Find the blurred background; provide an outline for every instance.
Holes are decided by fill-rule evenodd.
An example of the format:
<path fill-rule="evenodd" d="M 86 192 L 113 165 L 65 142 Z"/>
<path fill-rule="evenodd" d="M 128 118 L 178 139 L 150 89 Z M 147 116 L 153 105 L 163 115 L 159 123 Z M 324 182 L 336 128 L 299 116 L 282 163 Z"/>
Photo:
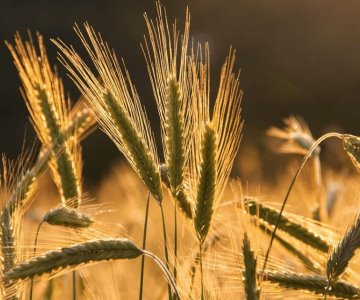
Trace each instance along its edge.
<path fill-rule="evenodd" d="M 189 6 L 191 14 L 191 32 L 196 42 L 210 42 L 212 78 L 212 94 L 214 99 L 217 90 L 220 68 L 231 46 L 237 49 L 236 69 L 241 69 L 241 86 L 244 92 L 242 108 L 245 124 L 242 143 L 234 173 L 247 180 L 258 179 L 272 180 L 275 167 L 280 169 L 285 159 L 270 151 L 267 146 L 265 131 L 271 125 L 282 126 L 282 119 L 291 114 L 301 115 L 309 124 L 315 137 L 331 130 L 344 131 L 359 135 L 360 59 L 360 1 L 341 2 L 333 0 L 326 1 L 250 0 L 206 0 L 189 1 L 179 0 L 175 1 L 164 1 L 170 20 L 176 19 L 182 29 L 186 7 Z M 51 62 L 58 65 L 59 73 L 63 76 L 65 87 L 75 101 L 80 95 L 73 83 L 66 76 L 64 69 L 56 60 L 56 48 L 48 39 L 59 37 L 65 42 L 73 44 L 77 49 L 83 50 L 72 28 L 75 22 L 81 24 L 87 20 L 115 50 L 119 58 L 123 57 L 149 116 L 158 141 L 160 141 L 159 122 L 143 56 L 140 47 L 146 29 L 142 13 L 147 12 L 150 17 L 155 17 L 155 2 L 130 0 L 96 1 L 87 0 L 69 1 L 10 1 L 0 0 L 0 152 L 13 159 L 20 153 L 25 133 L 30 141 L 35 138 L 19 88 L 20 82 L 9 52 L 3 41 L 13 41 L 13 35 L 18 30 L 25 39 L 27 28 L 34 32 L 39 31 L 47 40 L 47 50 Z M 116 148 L 102 132 L 97 131 L 83 142 L 85 183 L 95 183 L 105 176 L 112 164 L 122 158 Z M 336 156 L 327 160 L 336 168 Z"/>

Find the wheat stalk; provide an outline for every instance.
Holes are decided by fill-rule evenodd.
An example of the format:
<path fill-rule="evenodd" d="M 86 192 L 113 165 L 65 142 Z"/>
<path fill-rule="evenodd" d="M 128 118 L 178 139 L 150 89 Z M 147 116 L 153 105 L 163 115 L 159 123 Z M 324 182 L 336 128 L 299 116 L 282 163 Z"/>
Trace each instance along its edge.
<path fill-rule="evenodd" d="M 323 252 L 327 253 L 330 249 L 330 245 L 326 241 L 320 234 L 311 230 L 311 228 L 306 227 L 292 219 L 282 215 L 279 221 L 278 228 L 308 245 Z M 245 202 L 248 207 L 248 210 L 251 215 L 257 216 L 261 219 L 272 225 L 275 225 L 279 217 L 280 212 L 272 207 L 262 204 L 251 198 L 246 198 Z"/>
<path fill-rule="evenodd" d="M 199 256 L 201 276 L 201 300 L 204 296 L 202 253 L 202 246 L 209 231 L 213 212 L 213 206 L 217 181 L 216 164 L 217 152 L 217 138 L 214 129 L 209 125 L 207 125 L 204 134 L 203 143 L 201 147 L 201 161 L 199 179 L 197 190 L 196 205 L 194 219 L 195 230 L 199 241 Z"/>
<path fill-rule="evenodd" d="M 11 192 L 3 208 L 0 216 L 1 224 L 3 253 L 5 262 L 4 265 L 12 265 L 14 255 L 7 252 L 14 252 L 14 235 L 12 221 L 13 216 L 17 211 L 22 210 L 20 214 L 24 213 L 24 208 L 28 206 L 32 195 L 35 189 L 35 184 L 38 177 L 45 171 L 47 163 L 53 153 L 57 153 L 62 150 L 61 145 L 55 142 L 50 148 L 42 153 L 35 165 L 16 178 L 17 179 L 11 186 L 7 187 Z M 88 119 L 87 113 L 79 114 L 75 120 L 71 123 L 69 128 L 67 128 L 61 134 L 64 139 L 72 135 L 77 128 L 82 128 L 82 124 Z M 22 165 L 22 168 L 27 168 L 26 165 Z M 4 251 L 7 253 L 5 256 Z M 7 262 L 8 258 L 10 262 Z"/>
<path fill-rule="evenodd" d="M 134 259 L 142 255 L 146 255 L 155 261 L 161 269 L 174 290 L 175 295 L 180 299 L 179 291 L 170 273 L 158 257 L 148 251 L 139 249 L 133 242 L 127 239 L 103 239 L 89 241 L 62 248 L 58 250 L 53 250 L 32 258 L 25 262 L 18 264 L 5 274 L 4 280 L 15 282 L 20 280 L 31 279 L 35 277 L 41 276 L 47 273 L 54 275 L 59 272 L 71 269 L 76 269 L 85 264 L 109 260 L 128 259 Z"/>
<path fill-rule="evenodd" d="M 191 146 L 189 165 L 190 172 L 189 185 L 190 196 L 195 200 L 194 224 L 199 244 L 201 279 L 201 299 L 205 294 L 203 280 L 202 257 L 202 246 L 210 229 L 212 214 L 221 196 L 226 184 L 240 143 L 242 123 L 241 118 L 241 107 L 240 107 L 242 92 L 239 88 L 239 78 L 232 71 L 234 66 L 235 58 L 235 53 L 231 50 L 222 68 L 219 88 L 212 117 L 210 122 L 209 101 L 209 55 L 208 48 L 206 45 L 205 50 L 205 59 L 203 62 L 201 55 L 199 62 L 192 56 L 190 61 L 192 76 L 194 103 L 194 118 L 196 126 L 193 140 Z"/>
<path fill-rule="evenodd" d="M 46 169 L 47 164 L 49 160 L 54 154 L 59 155 L 63 149 L 63 144 L 58 142 L 58 140 L 68 139 L 80 130 L 79 132 L 84 133 L 88 127 L 92 122 L 89 119 L 89 114 L 87 110 L 79 112 L 70 123 L 68 127 L 63 130 L 53 144 L 44 150 L 43 150 L 38 159 L 32 168 L 27 170 L 18 180 L 14 185 L 5 205 L 11 214 L 20 207 L 24 207 L 28 205 L 26 199 L 28 199 L 33 186 L 36 182 L 38 178 Z"/>
<path fill-rule="evenodd" d="M 353 285 L 347 282 L 343 281 L 339 281 L 333 284 L 328 289 L 328 281 L 325 276 L 315 275 L 305 275 L 292 273 L 288 272 L 278 273 L 271 273 L 269 272 L 264 275 L 265 280 L 275 283 L 282 287 L 290 289 L 299 290 L 303 290 L 314 293 L 320 295 L 326 295 L 334 296 L 339 298 L 352 299 L 359 299 L 360 295 L 360 289 Z"/>
<path fill-rule="evenodd" d="M 194 192 L 193 198 L 196 204 L 194 221 L 199 238 L 204 239 L 210 226 L 211 216 L 213 210 L 221 196 L 227 181 L 240 143 L 242 123 L 241 118 L 241 108 L 240 106 L 242 93 L 239 87 L 239 77 L 233 73 L 233 69 L 235 61 L 235 53 L 231 50 L 221 70 L 220 84 L 211 121 L 210 122 L 209 101 L 209 56 L 208 49 L 206 46 L 204 62 L 200 61 L 199 62 L 193 61 L 193 70 L 196 108 L 194 108 L 195 120 L 197 120 L 196 134 L 192 144 L 190 163 L 190 177 L 191 177 L 189 190 Z M 213 144 L 211 149 L 213 157 L 209 157 L 214 166 L 203 163 L 206 152 L 204 145 L 210 146 L 209 141 L 211 140 Z M 214 181 L 204 182 L 202 176 L 206 174 L 202 168 L 213 168 Z M 202 205 L 199 201 L 207 200 L 200 195 L 207 190 L 212 192 L 207 194 L 213 198 Z M 200 211 L 198 208 L 206 209 L 206 213 L 201 213 L 203 220 L 200 220 Z M 210 140 L 205 143 L 206 139 Z"/>
<path fill-rule="evenodd" d="M 127 146 L 127 151 L 131 154 L 132 162 L 138 171 L 140 177 L 157 200 L 161 199 L 161 192 L 159 172 L 154 163 L 154 160 L 147 148 L 141 137 L 124 110 L 117 102 L 110 92 L 109 92 L 104 95 L 104 99 L 114 122 L 122 139 L 122 143 Z"/>
<path fill-rule="evenodd" d="M 187 73 L 188 61 L 187 57 L 189 36 L 190 18 L 188 11 L 186 14 L 185 27 L 181 38 L 180 51 L 179 55 L 179 33 L 175 22 L 170 32 L 167 18 L 166 11 L 161 4 L 157 1 L 157 17 L 155 21 L 150 20 L 145 13 L 145 19 L 148 31 L 148 38 L 145 37 L 144 45 L 142 47 L 147 64 L 148 71 L 159 113 L 165 158 L 169 173 L 170 187 L 173 195 L 176 196 L 181 188 L 185 175 L 185 168 L 188 158 L 189 149 L 192 133 L 192 99 L 190 96 L 191 87 L 190 87 Z"/>
<path fill-rule="evenodd" d="M 284 209 L 286 204 L 288 200 L 293 187 L 295 183 L 307 161 L 313 154 L 316 150 L 319 145 L 326 139 L 334 137 L 340 139 L 343 143 L 345 149 L 348 153 L 353 161 L 356 167 L 358 167 L 357 162 L 358 146 L 358 142 L 359 138 L 351 135 L 345 134 L 340 134 L 335 132 L 331 132 L 324 135 L 317 139 L 313 144 L 306 154 L 302 161 L 302 162 L 292 180 L 286 194 L 276 221 L 274 230 L 271 237 L 268 248 L 266 252 L 265 258 L 262 270 L 262 273 L 264 273 L 268 259 L 276 233 L 277 228 L 279 227 Z"/>
<path fill-rule="evenodd" d="M 47 223 L 51 225 L 61 226 L 76 229 L 82 228 L 86 228 L 93 224 L 93 219 L 88 215 L 79 211 L 68 206 L 62 206 L 64 207 L 59 207 L 52 209 L 46 213 L 39 225 L 36 234 L 34 245 L 34 256 L 36 253 L 37 243 L 38 237 L 41 227 L 43 223 Z M 74 270 L 73 273 L 73 298 L 76 299 L 76 275 Z M 30 300 L 32 300 L 33 292 L 33 279 L 31 279 L 30 292 Z"/>
<path fill-rule="evenodd" d="M 307 161 L 311 156 L 320 144 L 326 139 L 334 137 L 342 140 L 343 139 L 343 135 L 338 133 L 332 132 L 331 132 L 324 135 L 317 139 L 308 151 L 306 155 L 304 157 L 297 171 L 292 179 L 283 201 L 282 204 L 279 214 L 277 218 L 273 232 L 266 252 L 263 266 L 262 271 L 262 273 L 264 273 L 270 253 L 272 246 L 276 233 L 278 227 L 284 210 L 289 198 L 291 192 L 294 186 L 296 181 L 300 174 Z"/>
<path fill-rule="evenodd" d="M 150 192 L 148 192 L 147 200 L 146 203 L 145 218 L 144 225 L 143 236 L 142 249 L 146 249 L 147 230 L 148 224 L 149 209 L 150 199 Z M 144 275 L 145 263 L 145 258 L 143 255 L 141 262 L 140 282 L 139 295 L 139 300 L 142 300 L 143 290 Z"/>
<path fill-rule="evenodd" d="M 59 153 L 63 150 L 62 143 L 58 143 L 55 140 L 55 143 L 42 153 L 33 167 L 27 170 L 20 176 L 17 179 L 12 186 L 8 187 L 11 192 L 4 207 L 0 216 L 2 227 L 2 238 L 5 239 L 12 240 L 12 217 L 15 212 L 22 209 L 22 210 L 29 205 L 29 201 L 35 189 L 35 184 L 39 176 L 45 171 L 47 164 L 53 153 Z M 84 112 L 77 115 L 76 119 L 60 134 L 61 139 L 66 139 L 71 136 L 80 128 L 84 128 L 83 126 L 88 120 L 88 112 Z M 26 165 L 21 167 L 26 169 Z M 6 247 L 10 247 L 9 242 Z M 24 210 L 20 213 L 23 214 Z"/>
<path fill-rule="evenodd" d="M 2 241 L 1 246 L 4 259 L 3 268 L 3 273 L 8 271 L 14 265 L 16 258 L 16 241 L 15 237 L 20 233 L 22 217 L 30 203 L 32 196 L 36 189 L 38 179 L 45 170 L 48 163 L 52 156 L 57 155 L 64 150 L 62 143 L 57 140 L 66 140 L 76 133 L 83 134 L 92 126 L 92 122 L 89 118 L 89 114 L 87 110 L 77 111 L 72 120 L 68 125 L 60 134 L 58 138 L 55 142 L 42 152 L 34 166 L 30 169 L 21 158 L 18 164 L 26 171 L 21 170 L 20 176 L 16 176 L 16 172 L 10 175 L 14 177 L 14 182 L 6 188 L 11 192 L 0 214 L 1 230 L 1 237 Z M 14 232 L 14 225 L 16 228 L 16 232 Z"/>
<path fill-rule="evenodd" d="M 86 64 L 72 48 L 67 46 L 59 40 L 54 42 L 59 48 L 64 56 L 60 56 L 61 61 L 70 73 L 73 80 L 87 100 L 93 114 L 109 137 L 111 138 L 125 156 L 131 165 L 154 196 L 156 200 L 161 201 L 162 197 L 160 178 L 159 171 L 159 166 L 153 134 L 151 133 L 150 124 L 142 107 L 135 89 L 130 79 L 128 72 L 125 68 L 121 68 L 114 54 L 109 48 L 107 44 L 94 31 L 88 24 L 85 24 L 85 30 L 88 36 L 89 42 L 81 32 L 78 26 L 75 26 L 75 30 L 92 60 L 101 78 L 97 79 Z"/>
<path fill-rule="evenodd" d="M 64 88 L 61 80 L 51 68 L 47 56 L 42 36 L 38 34 L 38 39 L 40 54 L 38 54 L 32 39 L 31 33 L 28 41 L 24 43 L 18 33 L 15 37 L 15 47 L 7 43 L 22 81 L 24 90 L 24 98 L 32 120 L 33 125 L 40 140 L 45 148 L 55 143 L 62 143 L 64 149 L 58 157 L 53 156 L 50 161 L 50 165 L 51 173 L 59 190 L 64 204 L 69 204 L 67 200 L 76 198 L 78 201 L 72 201 L 73 207 L 78 207 L 81 200 L 81 158 L 79 141 L 75 136 L 71 139 L 65 140 L 59 140 L 60 133 L 67 127 L 70 119 L 70 113 L 69 102 L 65 98 Z"/>
<path fill-rule="evenodd" d="M 354 256 L 356 252 L 360 246 L 360 218 L 357 218 L 355 222 L 352 226 L 346 233 L 340 242 L 333 250 L 327 262 L 326 273 L 327 277 L 331 283 L 336 282 L 340 277 L 346 270 L 350 261 Z"/>
<path fill-rule="evenodd" d="M 29 163 L 24 159 L 20 159 L 17 164 L 21 169 L 25 169 L 26 171 L 21 170 L 19 175 L 15 175 L 19 171 L 13 170 L 10 172 L 14 182 L 10 183 L 8 181 L 6 188 L 11 192 L 3 208 L 0 216 L 1 224 L 2 251 L 4 259 L 4 264 L 3 271 L 6 272 L 13 266 L 16 257 L 15 250 L 15 236 L 13 224 L 13 215 L 18 211 L 18 217 L 21 221 L 21 217 L 24 213 L 26 207 L 29 206 L 31 197 L 35 191 L 37 178 L 45 171 L 47 163 L 51 157 L 52 153 L 59 153 L 59 151 L 63 151 L 63 144 L 57 142 L 58 138 L 52 146 L 41 154 L 38 160 L 32 168 L 28 168 Z M 92 122 L 89 118 L 89 114 L 85 108 L 75 114 L 73 119 L 60 135 L 61 139 L 67 139 L 75 134 L 81 135 L 84 131 L 85 132 L 92 126 Z M 3 175 L 3 180 L 9 181 L 8 174 Z M 3 166 L 5 170 L 6 164 L 3 160 Z"/>
<path fill-rule="evenodd" d="M 278 150 L 279 152 L 284 153 L 305 155 L 310 149 L 315 142 L 312 134 L 307 124 L 301 117 L 291 116 L 284 119 L 285 126 L 283 129 L 272 127 L 267 130 L 267 135 L 280 139 L 284 141 Z M 323 202 L 321 192 L 322 181 L 321 176 L 320 152 L 321 150 L 320 146 L 318 145 L 311 155 L 313 166 L 314 181 L 316 185 L 316 191 L 317 205 L 314 209 L 314 220 L 320 220 L 323 213 L 326 213 Z"/>
<path fill-rule="evenodd" d="M 193 257 L 192 262 L 189 269 L 190 283 L 190 289 L 189 293 L 193 290 L 197 267 L 199 265 L 200 259 L 200 255 L 201 255 L 200 251 L 196 251 L 192 256 Z M 225 237 L 223 235 L 219 233 L 214 233 L 216 234 L 211 235 L 204 243 L 202 246 L 202 251 L 205 253 L 217 243 L 221 241 L 221 239 Z M 187 295 L 190 297 L 190 294 Z"/>

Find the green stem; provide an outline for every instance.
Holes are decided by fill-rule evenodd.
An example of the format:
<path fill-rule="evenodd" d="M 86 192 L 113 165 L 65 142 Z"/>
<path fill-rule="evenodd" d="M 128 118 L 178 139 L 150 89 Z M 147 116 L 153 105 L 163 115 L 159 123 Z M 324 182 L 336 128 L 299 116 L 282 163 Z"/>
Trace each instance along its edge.
<path fill-rule="evenodd" d="M 38 238 L 39 232 L 41 227 L 43 223 L 43 221 L 41 221 L 38 226 L 36 233 L 36 235 L 34 243 L 34 256 L 36 255 L 36 251 Z M 31 282 L 30 289 L 30 293 L 29 300 L 32 300 L 33 299 L 32 295 L 33 297 L 33 288 L 34 280 L 32 277 Z"/>
<path fill-rule="evenodd" d="M 153 259 L 158 265 L 164 273 L 169 283 L 168 284 L 171 291 L 171 287 L 173 288 L 176 298 L 180 300 L 180 295 L 174 280 L 169 270 L 157 256 L 152 253 L 145 250 L 142 250 L 143 254 Z"/>
<path fill-rule="evenodd" d="M 72 295 L 73 295 L 72 299 L 75 300 L 76 300 L 76 271 L 74 271 L 76 270 L 72 271 L 72 291 L 73 291 Z"/>
<path fill-rule="evenodd" d="M 177 207 L 176 202 L 175 200 L 174 211 L 174 254 L 175 258 L 174 263 L 174 278 L 176 284 L 177 278 L 177 238 L 178 240 L 177 233 Z"/>
<path fill-rule="evenodd" d="M 149 203 L 150 197 L 150 192 L 148 192 L 147 198 L 146 209 L 144 227 L 143 234 L 143 238 L 142 249 L 144 249 L 145 251 L 146 245 L 147 228 L 148 218 Z M 143 256 L 142 255 L 141 264 L 141 270 L 140 283 L 139 300 L 142 300 L 143 290 L 144 272 L 145 261 L 145 257 Z"/>
<path fill-rule="evenodd" d="M 200 241 L 199 246 L 199 255 L 200 271 L 201 287 L 201 300 L 205 299 L 204 298 L 204 293 L 203 276 L 203 271 L 202 254 L 202 244 Z"/>
<path fill-rule="evenodd" d="M 169 260 L 168 249 L 167 240 L 166 227 L 164 213 L 162 203 L 160 202 L 161 213 L 162 219 L 163 232 L 164 240 L 164 246 L 166 265 L 166 266 L 168 273 L 170 269 L 169 266 Z M 169 300 L 171 300 L 171 288 L 169 283 L 168 285 L 168 294 Z"/>
<path fill-rule="evenodd" d="M 315 212 L 317 208 L 319 217 L 318 220 L 313 216 L 314 219 L 318 221 L 322 221 L 322 216 L 328 217 L 327 212 L 324 206 L 321 193 L 322 181 L 321 166 L 320 159 L 319 155 L 315 155 L 312 161 L 313 165 L 314 179 L 316 190 L 316 195 L 317 207 L 315 208 Z"/>
<path fill-rule="evenodd" d="M 283 211 L 288 200 L 291 191 L 300 173 L 304 166 L 307 161 L 319 144 L 328 138 L 333 137 L 335 137 L 340 139 L 344 136 L 338 133 L 329 133 L 322 136 L 316 141 L 314 143 L 307 153 L 303 159 L 301 164 L 291 182 L 284 199 L 276 222 L 275 227 L 272 233 L 269 245 L 267 249 L 263 266 L 261 273 L 260 280 L 262 280 L 266 267 L 268 259 L 272 246 L 275 237 L 276 231 L 279 225 Z"/>

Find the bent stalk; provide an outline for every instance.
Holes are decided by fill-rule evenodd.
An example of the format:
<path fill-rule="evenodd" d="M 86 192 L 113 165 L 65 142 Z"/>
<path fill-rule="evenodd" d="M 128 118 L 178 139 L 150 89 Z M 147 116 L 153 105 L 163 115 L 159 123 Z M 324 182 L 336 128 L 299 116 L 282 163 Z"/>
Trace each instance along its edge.
<path fill-rule="evenodd" d="M 343 135 L 338 133 L 328 133 L 319 138 L 313 145 L 309 150 L 303 159 L 301 164 L 291 182 L 284 199 L 281 207 L 279 215 L 276 222 L 275 227 L 272 233 L 268 248 L 267 249 L 263 266 L 261 273 L 260 280 L 262 280 L 263 275 L 265 271 L 268 259 L 272 246 L 279 223 L 286 204 L 293 187 L 302 170 L 310 156 L 311 156 L 320 143 L 327 139 L 331 137 L 335 137 L 341 139 L 343 138 Z"/>

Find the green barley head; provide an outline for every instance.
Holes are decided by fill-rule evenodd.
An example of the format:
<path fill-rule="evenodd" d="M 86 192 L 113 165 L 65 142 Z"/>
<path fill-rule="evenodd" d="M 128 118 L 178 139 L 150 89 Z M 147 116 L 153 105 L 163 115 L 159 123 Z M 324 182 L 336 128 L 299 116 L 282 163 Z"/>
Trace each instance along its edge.
<path fill-rule="evenodd" d="M 205 51 L 204 62 L 193 59 L 193 68 L 195 76 L 194 85 L 197 90 L 196 95 L 196 105 L 194 109 L 195 115 L 197 136 L 196 134 L 191 148 L 191 171 L 193 196 L 196 204 L 195 215 L 195 228 L 200 242 L 203 243 L 210 227 L 211 223 L 212 214 L 221 196 L 229 176 L 240 143 L 242 126 L 241 113 L 241 101 L 242 93 L 239 87 L 239 76 L 234 74 L 233 70 L 235 59 L 235 52 L 231 50 L 222 68 L 221 72 L 219 88 L 212 117 L 210 121 L 209 102 L 209 60 L 208 49 L 206 46 Z M 198 145 L 202 145 L 199 152 Z"/>
<path fill-rule="evenodd" d="M 70 73 L 73 80 L 85 97 L 93 114 L 100 124 L 102 128 L 113 141 L 129 162 L 155 198 L 160 202 L 162 198 L 158 159 L 154 139 L 146 113 L 142 107 L 137 93 L 131 81 L 129 74 L 124 65 L 120 66 L 114 53 L 102 39 L 89 25 L 85 23 L 85 36 L 76 25 L 75 29 L 90 57 L 98 73 L 94 74 L 73 48 L 67 46 L 59 40 L 55 42 L 62 52 L 61 60 Z"/>
<path fill-rule="evenodd" d="M 163 147 L 170 185 L 171 193 L 176 197 L 183 187 L 183 183 L 185 179 L 186 166 L 189 155 L 189 146 L 192 134 L 192 109 L 189 80 L 188 75 L 188 47 L 190 20 L 189 13 L 186 14 L 185 27 L 181 35 L 175 23 L 171 28 L 169 28 L 166 11 L 158 1 L 157 6 L 157 18 L 154 20 L 149 19 L 145 13 L 145 19 L 148 30 L 148 34 L 142 46 L 158 110 L 160 116 Z"/>
<path fill-rule="evenodd" d="M 20 35 L 16 33 L 15 38 L 15 45 L 7 44 L 10 50 L 23 85 L 23 93 L 26 104 L 30 114 L 32 123 L 37 134 L 44 148 L 48 148 L 55 143 L 61 144 L 64 149 L 58 157 L 55 152 L 49 163 L 52 176 L 59 190 L 64 204 L 70 199 L 77 198 L 79 201 L 73 202 L 76 208 L 80 203 L 81 195 L 81 172 L 82 168 L 81 151 L 78 136 L 75 135 L 68 139 L 64 139 L 60 134 L 71 124 L 70 104 L 70 100 L 66 99 L 62 82 L 55 70 L 52 70 L 48 60 L 42 36 L 38 34 L 39 51 L 35 45 L 31 36 L 29 33 L 29 41 L 23 42 Z"/>

